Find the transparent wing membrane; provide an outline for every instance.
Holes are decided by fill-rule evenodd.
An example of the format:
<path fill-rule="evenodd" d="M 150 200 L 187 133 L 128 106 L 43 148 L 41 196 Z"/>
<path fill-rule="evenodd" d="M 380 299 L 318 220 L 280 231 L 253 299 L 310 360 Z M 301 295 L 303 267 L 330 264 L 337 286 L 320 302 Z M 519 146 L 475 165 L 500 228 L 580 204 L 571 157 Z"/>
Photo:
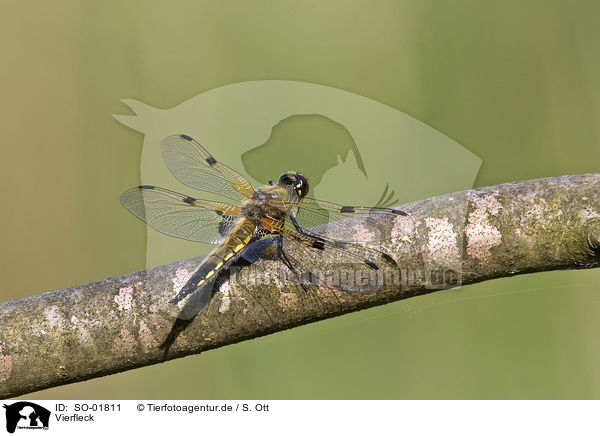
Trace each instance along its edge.
<path fill-rule="evenodd" d="M 214 244 L 218 244 L 230 230 L 240 214 L 240 208 L 229 204 L 197 199 L 165 189 L 149 185 L 144 185 L 129 190 L 122 194 L 121 203 L 133 214 L 156 230 L 167 235 L 187 240 Z"/>
<path fill-rule="evenodd" d="M 241 175 L 227 166 L 219 162 L 205 149 L 199 143 L 189 136 L 181 134 L 168 136 L 161 143 L 161 152 L 166 166 L 178 180 L 186 185 L 196 189 L 217 194 L 239 202 L 243 201 L 252 196 L 254 190 L 251 184 Z"/>
<path fill-rule="evenodd" d="M 298 209 L 295 218 L 296 221 L 301 228 L 310 229 L 310 232 L 321 235 L 328 235 L 332 228 L 326 224 L 334 224 L 340 220 L 353 218 L 348 225 L 360 224 L 360 219 L 364 219 L 370 217 L 387 217 L 390 219 L 402 221 L 400 228 L 404 229 L 408 233 L 412 231 L 415 225 L 414 220 L 410 215 L 403 211 L 396 209 L 380 207 L 350 206 L 344 206 L 329 202 L 309 198 L 305 198 L 298 205 Z M 370 242 L 362 238 L 361 234 L 349 232 L 336 232 L 336 239 L 352 242 Z"/>
<path fill-rule="evenodd" d="M 282 243 L 284 263 L 288 262 L 293 270 L 290 277 L 304 285 L 314 285 L 350 291 L 362 290 L 362 291 L 379 289 L 382 284 L 382 278 L 377 276 L 391 270 L 398 271 L 398 266 L 392 257 L 378 250 L 361 245 L 330 239 L 315 235 L 302 234 L 290 229 L 284 229 L 282 236 Z"/>

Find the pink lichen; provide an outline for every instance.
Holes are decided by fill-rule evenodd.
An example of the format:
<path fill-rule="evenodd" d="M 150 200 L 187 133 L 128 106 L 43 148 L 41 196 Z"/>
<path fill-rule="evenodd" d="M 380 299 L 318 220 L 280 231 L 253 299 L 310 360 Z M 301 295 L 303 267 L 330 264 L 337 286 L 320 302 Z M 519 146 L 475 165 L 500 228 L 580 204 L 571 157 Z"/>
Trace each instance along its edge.
<path fill-rule="evenodd" d="M 444 266 L 453 266 L 460 262 L 460 252 L 458 244 L 458 236 L 453 226 L 449 221 L 447 217 L 443 218 L 425 218 L 425 224 L 428 230 L 427 247 L 427 251 L 429 259 L 434 262 Z"/>
<path fill-rule="evenodd" d="M 468 223 L 465 229 L 465 235 L 467 242 L 467 253 L 472 257 L 482 262 L 488 261 L 492 258 L 491 249 L 501 244 L 502 240 L 502 236 L 497 227 L 493 226 L 490 222 L 490 215 L 496 215 L 501 211 L 502 207 L 495 197 L 496 193 L 480 196 L 476 193 L 471 193 L 469 197 L 475 209 L 468 215 Z"/>
<path fill-rule="evenodd" d="M 134 287 L 129 285 L 128 287 L 124 287 L 119 289 L 119 294 L 114 297 L 115 302 L 119 311 L 127 311 L 132 309 L 133 305 L 133 301 Z"/>

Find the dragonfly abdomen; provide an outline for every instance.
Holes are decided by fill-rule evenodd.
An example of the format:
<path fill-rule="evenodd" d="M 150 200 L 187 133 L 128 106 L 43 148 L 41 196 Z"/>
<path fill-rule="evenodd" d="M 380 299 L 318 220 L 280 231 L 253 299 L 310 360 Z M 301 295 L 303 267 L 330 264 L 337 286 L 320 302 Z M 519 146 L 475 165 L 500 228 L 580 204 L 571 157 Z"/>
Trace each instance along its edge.
<path fill-rule="evenodd" d="M 239 253 L 246 247 L 251 240 L 256 230 L 256 225 L 249 219 L 243 218 L 233 226 L 230 232 L 220 244 L 211 252 L 186 283 L 175 297 L 170 302 L 177 303 L 196 290 L 213 283 L 220 273 L 225 270 L 235 257 Z"/>

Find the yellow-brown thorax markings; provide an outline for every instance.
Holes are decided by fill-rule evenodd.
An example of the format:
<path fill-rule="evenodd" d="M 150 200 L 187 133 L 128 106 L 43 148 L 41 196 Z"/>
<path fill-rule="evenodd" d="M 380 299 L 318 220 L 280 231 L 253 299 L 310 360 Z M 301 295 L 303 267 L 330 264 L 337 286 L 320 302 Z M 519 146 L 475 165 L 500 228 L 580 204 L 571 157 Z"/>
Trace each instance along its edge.
<path fill-rule="evenodd" d="M 256 190 L 254 195 L 244 203 L 241 209 L 241 217 L 231 229 L 220 244 L 209 255 L 199 270 L 206 273 L 196 286 L 200 286 L 212 277 L 251 241 L 257 229 L 261 226 L 269 232 L 276 233 L 282 230 L 287 216 L 293 212 L 297 206 L 298 201 L 293 194 L 287 188 L 279 186 L 266 186 Z"/>

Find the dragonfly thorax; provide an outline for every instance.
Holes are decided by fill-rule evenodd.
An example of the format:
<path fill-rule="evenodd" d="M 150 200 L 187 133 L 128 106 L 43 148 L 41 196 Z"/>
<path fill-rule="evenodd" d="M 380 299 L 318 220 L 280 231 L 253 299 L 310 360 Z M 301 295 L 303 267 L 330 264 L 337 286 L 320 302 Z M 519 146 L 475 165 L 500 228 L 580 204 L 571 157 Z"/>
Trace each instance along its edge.
<path fill-rule="evenodd" d="M 241 209 L 241 214 L 247 218 L 258 224 L 265 218 L 274 221 L 284 221 L 287 216 L 296 208 L 299 198 L 296 192 L 288 186 L 281 186 L 276 185 L 272 186 L 265 186 L 256 190 L 251 199 L 245 202 Z"/>

